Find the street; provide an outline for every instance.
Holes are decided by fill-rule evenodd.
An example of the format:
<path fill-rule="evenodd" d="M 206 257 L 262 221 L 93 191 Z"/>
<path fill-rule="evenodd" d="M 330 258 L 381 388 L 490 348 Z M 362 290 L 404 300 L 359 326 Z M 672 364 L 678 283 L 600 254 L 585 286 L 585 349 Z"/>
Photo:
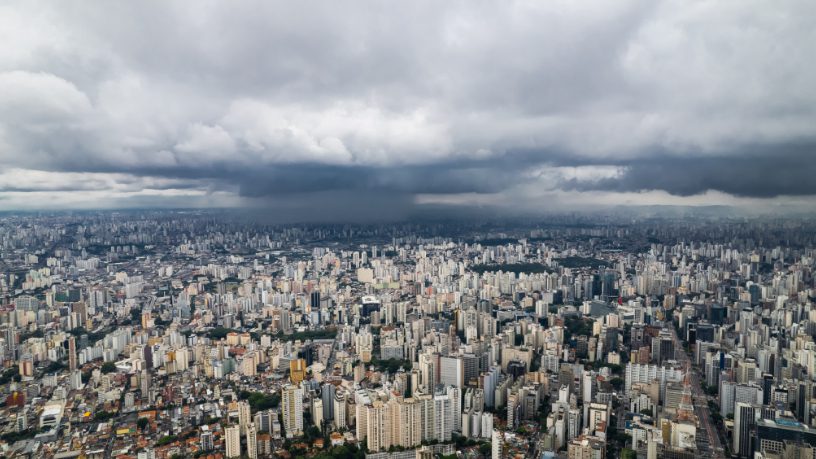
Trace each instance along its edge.
<path fill-rule="evenodd" d="M 673 327 L 669 327 L 672 333 L 675 349 L 675 355 L 679 362 L 690 371 L 690 383 L 695 411 L 695 414 L 699 421 L 696 439 L 699 452 L 704 455 L 709 455 L 714 458 L 725 458 L 726 456 L 716 426 L 712 425 L 711 422 L 707 396 L 703 393 L 699 373 L 692 366 L 688 353 L 684 350 L 675 330 Z"/>

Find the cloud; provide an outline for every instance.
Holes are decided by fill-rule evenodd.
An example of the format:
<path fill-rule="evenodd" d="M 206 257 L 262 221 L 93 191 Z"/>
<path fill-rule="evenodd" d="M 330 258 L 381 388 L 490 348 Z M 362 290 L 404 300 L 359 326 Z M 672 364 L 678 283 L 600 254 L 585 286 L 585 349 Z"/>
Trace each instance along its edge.
<path fill-rule="evenodd" d="M 194 153 L 214 155 L 228 155 L 234 152 L 236 148 L 235 142 L 231 135 L 219 125 L 209 126 L 197 123 L 190 126 L 186 136 L 183 140 L 174 147 L 175 151 L 183 153 Z"/>
<path fill-rule="evenodd" d="M 79 193 L 73 204 L 103 188 L 117 193 L 145 191 L 157 205 L 173 190 L 231 197 L 222 203 L 254 206 L 286 198 L 290 213 L 301 203 L 340 215 L 358 202 L 369 202 L 373 212 L 391 198 L 399 216 L 418 202 L 501 202 L 503 206 L 534 207 L 543 197 L 585 205 L 599 194 L 628 205 L 652 195 L 667 203 L 715 192 L 753 204 L 816 194 L 811 181 L 816 140 L 816 67 L 809 58 L 816 53 L 815 3 L 791 0 L 772 5 L 758 1 L 629 0 L 617 2 L 556 0 L 549 2 L 409 2 L 396 5 L 259 2 L 194 2 L 72 5 L 13 2 L 0 6 L 0 40 L 15 44 L 0 51 L 0 170 L 66 174 L 68 185 L 27 179 L 31 186 L 6 183 L 5 193 L 31 193 L 30 199 L 43 199 L 48 190 Z M 92 180 L 76 180 L 69 174 L 91 174 Z M 123 197 L 102 203 L 112 206 L 128 202 Z M 190 199 L 191 206 L 212 202 Z"/>
<path fill-rule="evenodd" d="M 81 119 L 91 108 L 89 99 L 71 83 L 54 75 L 43 73 L 37 73 L 21 71 L 0 72 L 0 115 L 6 123 L 15 123 L 18 128 L 28 127 L 33 128 L 44 125 L 69 121 L 73 119 Z"/>
<path fill-rule="evenodd" d="M 678 196 L 690 196 L 704 193 L 710 190 L 719 191 L 736 196 L 758 198 L 771 198 L 779 196 L 793 196 L 816 195 L 816 183 L 812 179 L 816 173 L 816 163 L 812 162 L 816 154 L 816 144 L 772 145 L 765 147 L 752 147 L 737 154 L 714 156 L 667 157 L 650 158 L 629 163 L 615 176 L 592 181 L 578 182 L 574 180 L 566 180 L 565 188 L 584 191 L 597 190 L 618 191 L 622 192 L 652 190 L 663 190 Z"/>
<path fill-rule="evenodd" d="M 201 188 L 201 186 L 193 181 L 125 174 L 91 173 L 61 172 L 44 171 L 20 169 L 9 169 L 0 172 L 0 192 L 44 192 L 99 191 L 134 192 L 148 190 L 156 191 Z"/>

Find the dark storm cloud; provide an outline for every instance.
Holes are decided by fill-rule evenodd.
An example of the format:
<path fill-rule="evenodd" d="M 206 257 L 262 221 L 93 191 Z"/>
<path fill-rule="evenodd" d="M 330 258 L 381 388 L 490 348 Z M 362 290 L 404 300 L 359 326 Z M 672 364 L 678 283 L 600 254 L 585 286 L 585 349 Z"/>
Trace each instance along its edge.
<path fill-rule="evenodd" d="M 712 190 L 745 197 L 805 196 L 816 194 L 812 184 L 816 117 L 816 31 L 811 24 L 816 8 L 813 2 L 626 0 L 620 2 L 555 0 L 548 2 L 424 2 L 342 4 L 323 2 L 161 2 L 72 4 L 19 2 L 0 5 L 0 40 L 14 45 L 0 48 L 0 171 L 21 171 L 0 175 L 0 193 L 76 193 L 79 203 L 87 193 L 116 192 L 109 203 L 160 201 L 178 203 L 197 193 L 194 205 L 238 205 L 245 201 L 292 213 L 301 205 L 338 218 L 349 205 L 362 214 L 382 214 L 392 201 L 393 216 L 406 214 L 418 195 L 504 195 L 510 205 L 538 201 L 541 190 L 576 193 L 662 190 L 682 198 Z"/>
<path fill-rule="evenodd" d="M 777 145 L 762 147 L 748 147 L 740 154 L 733 154 L 703 157 L 697 156 L 680 157 L 660 156 L 616 164 L 623 167 L 623 173 L 617 177 L 585 182 L 565 181 L 563 187 L 583 191 L 598 190 L 624 192 L 655 190 L 663 190 L 678 196 L 692 196 L 711 190 L 727 193 L 735 196 L 755 198 L 771 198 L 779 196 L 793 196 L 816 195 L 816 144 L 800 145 Z"/>
<path fill-rule="evenodd" d="M 242 195 L 253 197 L 289 193 L 337 190 L 385 192 L 410 194 L 423 193 L 493 193 L 507 188 L 515 178 L 513 170 L 497 168 L 477 168 L 469 166 L 461 169 L 449 164 L 429 166 L 411 166 L 399 168 L 384 168 L 312 165 L 291 165 L 276 167 L 257 174 L 248 174 L 241 177 L 240 189 Z"/>

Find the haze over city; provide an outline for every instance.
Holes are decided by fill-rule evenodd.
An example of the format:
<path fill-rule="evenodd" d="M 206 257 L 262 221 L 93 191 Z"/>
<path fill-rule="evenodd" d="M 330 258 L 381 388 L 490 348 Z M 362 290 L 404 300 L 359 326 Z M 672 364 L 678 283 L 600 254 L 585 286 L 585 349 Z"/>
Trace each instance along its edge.
<path fill-rule="evenodd" d="M 726 205 L 748 210 L 812 210 L 814 200 L 816 101 L 816 32 L 812 26 L 816 5 L 809 1 L 759 2 L 729 1 L 511 2 L 356 2 L 352 4 L 317 2 L 207 2 L 107 2 L 5 2 L 0 8 L 0 138 L 0 208 L 7 210 L 172 207 L 257 207 L 310 219 L 406 218 L 424 206 L 529 213 L 606 209 L 612 206 L 679 206 Z"/>

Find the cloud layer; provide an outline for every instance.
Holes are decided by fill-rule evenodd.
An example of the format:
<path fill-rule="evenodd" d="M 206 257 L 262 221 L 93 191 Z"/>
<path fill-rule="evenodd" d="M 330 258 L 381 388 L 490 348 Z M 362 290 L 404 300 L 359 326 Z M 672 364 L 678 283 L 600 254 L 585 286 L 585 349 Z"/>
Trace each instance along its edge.
<path fill-rule="evenodd" d="M 0 207 L 99 206 L 274 206 L 284 212 L 307 208 L 331 218 L 361 214 L 359 207 L 399 217 L 418 203 L 515 206 L 526 210 L 540 208 L 543 198 L 552 207 L 569 207 L 599 201 L 622 204 L 663 203 L 708 203 L 713 195 L 728 204 L 773 204 L 816 195 L 814 156 L 816 143 L 816 30 L 812 26 L 816 5 L 812 2 L 633 0 L 616 2 L 558 0 L 547 2 L 364 2 L 351 5 L 326 2 L 164 2 L 114 3 L 10 2 L 0 8 L 0 60 Z"/>

